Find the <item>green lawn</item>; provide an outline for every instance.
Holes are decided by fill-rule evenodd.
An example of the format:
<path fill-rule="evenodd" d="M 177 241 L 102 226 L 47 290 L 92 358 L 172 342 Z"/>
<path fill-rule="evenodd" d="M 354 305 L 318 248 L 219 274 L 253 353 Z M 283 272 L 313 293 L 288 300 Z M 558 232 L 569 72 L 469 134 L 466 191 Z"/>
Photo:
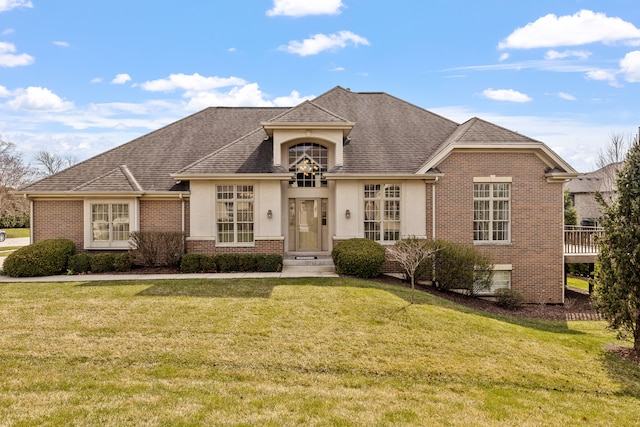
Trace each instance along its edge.
<path fill-rule="evenodd" d="M 292 425 L 321 426 L 471 425 L 476 426 L 637 425 L 640 415 L 640 368 L 611 355 L 603 348 L 616 340 L 603 322 L 569 322 L 522 320 L 478 313 L 427 294 L 418 293 L 414 305 L 408 306 L 409 290 L 367 281 L 340 279 L 206 280 L 76 283 L 0 284 L 0 424 L 25 426 L 122 425 L 169 426 L 205 425 L 282 426 Z"/>
<path fill-rule="evenodd" d="M 7 238 L 15 238 L 30 237 L 30 229 L 28 228 L 10 228 L 8 229 L 4 229 L 4 230 L 7 234 Z"/>
<path fill-rule="evenodd" d="M 567 277 L 567 286 L 588 291 L 589 289 L 589 284 L 588 280 L 582 279 L 583 278 L 571 277 Z"/>

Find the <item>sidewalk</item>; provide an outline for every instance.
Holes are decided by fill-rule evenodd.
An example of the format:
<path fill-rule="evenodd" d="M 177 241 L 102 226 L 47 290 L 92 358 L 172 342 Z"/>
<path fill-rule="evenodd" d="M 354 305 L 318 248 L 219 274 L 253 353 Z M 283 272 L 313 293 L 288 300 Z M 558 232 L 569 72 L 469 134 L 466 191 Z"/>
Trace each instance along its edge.
<path fill-rule="evenodd" d="M 291 278 L 314 277 L 339 277 L 335 272 L 334 267 L 320 266 L 284 266 L 282 272 L 266 273 L 203 273 L 181 274 L 98 274 L 76 275 L 63 275 L 39 277 L 17 278 L 5 276 L 0 276 L 0 283 L 6 283 L 23 282 L 27 283 L 42 282 L 76 282 L 99 281 L 131 281 L 154 280 L 164 280 L 169 279 L 173 280 L 184 279 L 229 279 L 244 278 L 248 279 L 253 278 Z"/>

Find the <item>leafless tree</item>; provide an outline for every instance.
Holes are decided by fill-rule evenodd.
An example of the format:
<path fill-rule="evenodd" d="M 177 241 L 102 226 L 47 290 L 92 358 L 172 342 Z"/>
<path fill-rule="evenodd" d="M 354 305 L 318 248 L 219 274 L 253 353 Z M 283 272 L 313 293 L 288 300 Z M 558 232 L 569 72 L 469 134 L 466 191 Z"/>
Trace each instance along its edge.
<path fill-rule="evenodd" d="M 57 154 L 47 151 L 41 150 L 34 153 L 33 156 L 35 160 L 35 164 L 42 170 L 45 175 L 52 175 L 62 170 L 75 164 L 76 162 L 75 158 L 71 157 L 63 157 Z"/>
<path fill-rule="evenodd" d="M 411 304 L 414 304 L 415 281 L 415 277 L 422 263 L 432 256 L 438 249 L 429 241 L 412 237 L 398 241 L 394 246 L 386 247 L 391 260 L 396 261 L 410 278 L 412 291 L 411 294 Z"/>
<path fill-rule="evenodd" d="M 36 179 L 37 171 L 32 167 L 24 162 L 21 153 L 15 151 L 15 144 L 0 139 L 0 218 L 10 218 L 28 214 L 28 202 L 22 198 L 15 195 L 11 192 Z"/>
<path fill-rule="evenodd" d="M 619 133 L 611 133 L 609 136 L 609 142 L 605 147 L 600 149 L 596 163 L 597 168 L 602 168 L 610 164 L 622 162 L 626 159 L 627 152 L 637 137 L 630 134 Z"/>

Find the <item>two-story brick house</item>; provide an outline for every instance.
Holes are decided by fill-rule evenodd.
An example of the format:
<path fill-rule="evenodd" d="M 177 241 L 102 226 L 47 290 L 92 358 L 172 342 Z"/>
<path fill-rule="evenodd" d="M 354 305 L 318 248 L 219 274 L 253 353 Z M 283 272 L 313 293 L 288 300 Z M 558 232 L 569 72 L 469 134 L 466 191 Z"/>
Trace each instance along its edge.
<path fill-rule="evenodd" d="M 32 204 L 32 240 L 37 241 L 57 237 L 68 237 L 82 250 L 127 250 L 130 230 L 185 231 L 188 253 L 277 253 L 285 256 L 328 255 L 337 242 L 354 237 L 365 237 L 389 246 L 406 235 L 474 244 L 491 254 L 496 267 L 495 287 L 508 286 L 523 293 L 529 302 L 563 303 L 563 183 L 577 172 L 543 143 L 474 117 L 461 125 L 384 93 L 358 93 L 338 87 L 312 100 L 291 108 L 208 108 L 21 189 Z"/>

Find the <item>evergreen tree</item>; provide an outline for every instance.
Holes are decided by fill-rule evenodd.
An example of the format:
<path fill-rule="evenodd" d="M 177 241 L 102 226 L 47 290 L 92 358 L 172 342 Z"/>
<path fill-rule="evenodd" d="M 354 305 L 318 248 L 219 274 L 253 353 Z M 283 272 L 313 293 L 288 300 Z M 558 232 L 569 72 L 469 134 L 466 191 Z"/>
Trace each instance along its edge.
<path fill-rule="evenodd" d="M 595 283 L 595 307 L 605 317 L 611 328 L 617 330 L 622 337 L 632 335 L 635 353 L 640 356 L 640 142 L 635 142 L 629 151 L 626 164 L 619 172 L 616 180 L 618 197 L 609 203 L 599 194 L 595 195 L 605 211 L 602 223 L 604 234 L 598 241 L 600 250 L 598 257 L 599 267 L 596 272 Z"/>

